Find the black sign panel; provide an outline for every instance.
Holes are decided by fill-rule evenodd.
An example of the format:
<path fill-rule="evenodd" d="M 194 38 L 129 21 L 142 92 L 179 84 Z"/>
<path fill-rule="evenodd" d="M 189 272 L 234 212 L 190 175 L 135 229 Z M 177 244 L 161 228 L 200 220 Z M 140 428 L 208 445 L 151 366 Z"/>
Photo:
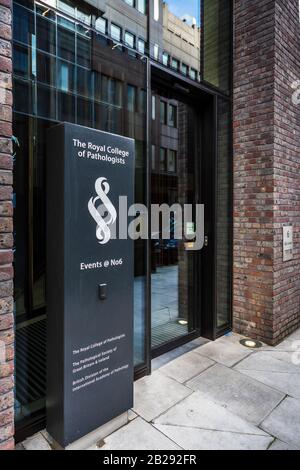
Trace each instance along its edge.
<path fill-rule="evenodd" d="M 133 204 L 134 184 L 134 140 L 66 123 L 49 129 L 48 139 L 47 174 L 47 295 L 48 335 L 47 366 L 47 430 L 59 444 L 65 446 L 92 431 L 132 407 L 133 397 L 133 242 L 127 238 L 121 239 L 115 237 L 119 224 L 119 196 L 127 196 L 128 207 Z"/>

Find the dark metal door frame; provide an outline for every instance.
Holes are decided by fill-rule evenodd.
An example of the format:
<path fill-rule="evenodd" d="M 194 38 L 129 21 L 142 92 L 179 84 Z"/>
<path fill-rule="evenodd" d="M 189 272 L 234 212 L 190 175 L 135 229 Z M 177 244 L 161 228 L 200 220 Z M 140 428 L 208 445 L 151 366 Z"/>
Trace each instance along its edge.
<path fill-rule="evenodd" d="M 146 336 L 148 345 L 149 357 L 155 358 L 200 336 L 204 336 L 210 339 L 215 339 L 215 323 L 214 278 L 215 272 L 214 265 L 215 241 L 214 220 L 215 200 L 215 174 L 216 144 L 217 100 L 215 94 L 198 84 L 193 84 L 189 79 L 185 80 L 164 71 L 162 67 L 153 62 L 151 69 L 151 90 L 154 85 L 161 89 L 171 89 L 173 95 L 184 101 L 192 103 L 194 107 L 198 105 L 200 125 L 199 132 L 201 136 L 199 161 L 195 157 L 195 171 L 197 182 L 196 186 L 195 203 L 205 203 L 205 234 L 209 239 L 209 245 L 196 254 L 195 269 L 195 293 L 193 301 L 193 309 L 195 316 L 195 328 L 193 332 L 162 345 L 151 351 L 151 246 L 148 247 L 148 264 L 150 268 L 148 275 L 148 286 L 149 296 L 147 306 L 147 323 L 149 328 Z M 151 204 L 151 180 L 149 179 L 149 196 Z M 148 153 L 150 157 L 151 142 L 148 138 Z M 151 162 L 148 161 L 148 170 L 151 176 Z M 149 103 L 151 108 L 151 92 Z M 203 275 L 203 267 L 205 267 L 205 275 Z M 196 282 L 200 285 L 200 290 L 197 286 Z M 151 373 L 150 366 L 147 373 Z M 209 265 L 209 273 L 206 272 Z M 153 114 L 150 109 L 149 115 Z M 206 204 L 209 199 L 210 203 Z"/>

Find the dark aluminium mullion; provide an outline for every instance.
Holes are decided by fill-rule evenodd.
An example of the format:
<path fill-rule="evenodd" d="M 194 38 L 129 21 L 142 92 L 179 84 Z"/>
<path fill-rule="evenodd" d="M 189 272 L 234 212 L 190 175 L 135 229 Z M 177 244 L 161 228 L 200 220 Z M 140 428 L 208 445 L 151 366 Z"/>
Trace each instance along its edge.
<path fill-rule="evenodd" d="M 212 339 L 215 340 L 217 336 L 217 294 L 217 250 L 217 202 L 218 180 L 218 97 L 215 96 L 213 105 L 214 109 L 213 113 L 214 125 L 214 131 L 213 170 L 213 198 L 212 205 L 213 203 L 212 216 L 213 238 L 213 265 L 212 288 L 212 331 Z"/>
<path fill-rule="evenodd" d="M 149 210 L 151 207 L 151 180 L 152 162 L 151 137 L 152 115 L 152 97 L 151 74 L 151 65 L 150 60 L 146 57 L 147 104 L 146 119 L 146 153 L 147 157 L 146 170 L 146 207 L 148 207 L 148 238 L 146 242 L 146 298 L 145 307 L 146 305 L 145 318 L 145 354 L 147 373 L 151 375 L 151 341 L 152 337 L 151 322 L 151 273 L 152 271 L 151 266 L 152 264 L 151 259 L 152 255 L 151 250 L 151 211 Z"/>

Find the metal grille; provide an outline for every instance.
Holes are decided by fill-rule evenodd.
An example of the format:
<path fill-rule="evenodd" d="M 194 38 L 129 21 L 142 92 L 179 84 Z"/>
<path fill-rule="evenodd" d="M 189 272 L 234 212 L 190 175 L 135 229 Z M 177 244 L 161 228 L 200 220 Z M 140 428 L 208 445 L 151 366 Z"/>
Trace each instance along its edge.
<path fill-rule="evenodd" d="M 44 398 L 46 394 L 46 317 L 21 326 L 17 328 L 16 335 L 16 398 L 20 405 L 29 405 L 36 401 Z"/>

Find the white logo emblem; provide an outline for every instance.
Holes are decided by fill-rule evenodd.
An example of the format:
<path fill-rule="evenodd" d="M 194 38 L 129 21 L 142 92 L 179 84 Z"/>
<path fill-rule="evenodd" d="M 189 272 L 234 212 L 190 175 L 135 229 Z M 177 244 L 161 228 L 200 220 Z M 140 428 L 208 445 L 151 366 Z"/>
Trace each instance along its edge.
<path fill-rule="evenodd" d="M 96 236 L 100 244 L 106 244 L 110 240 L 111 236 L 111 231 L 108 225 L 114 224 L 117 218 L 117 214 L 115 208 L 110 200 L 107 195 L 110 190 L 110 186 L 105 177 L 101 177 L 96 180 L 95 185 L 95 189 L 98 196 L 90 199 L 88 203 L 88 209 L 90 213 L 97 225 Z"/>

